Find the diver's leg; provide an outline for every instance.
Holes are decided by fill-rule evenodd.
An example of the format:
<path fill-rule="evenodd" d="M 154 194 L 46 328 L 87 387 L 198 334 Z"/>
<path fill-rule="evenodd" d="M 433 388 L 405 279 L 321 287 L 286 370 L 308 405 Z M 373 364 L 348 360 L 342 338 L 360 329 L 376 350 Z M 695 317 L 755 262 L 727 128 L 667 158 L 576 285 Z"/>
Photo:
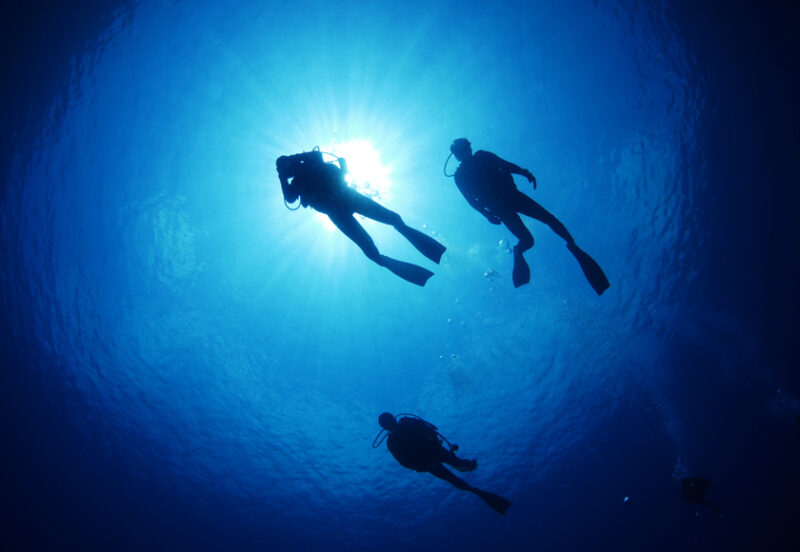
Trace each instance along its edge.
<path fill-rule="evenodd" d="M 454 452 L 443 447 L 440 447 L 439 458 L 441 462 L 451 465 L 456 469 L 463 472 L 467 472 L 472 471 L 477 468 L 477 460 L 469 460 L 458 458 L 454 453 Z"/>
<path fill-rule="evenodd" d="M 536 219 L 546 224 L 558 235 L 567 242 L 567 247 L 579 263 L 588 281 L 598 295 L 602 295 L 604 291 L 610 287 L 610 283 L 599 264 L 590 256 L 578 247 L 568 230 L 556 217 L 535 201 L 518 190 L 515 203 L 519 212 Z"/>
<path fill-rule="evenodd" d="M 722 514 L 722 507 L 719 505 L 703 500 L 698 503 L 704 505 L 707 507 L 714 513 L 719 516 L 723 515 Z"/>
<path fill-rule="evenodd" d="M 513 249 L 513 257 L 514 261 L 512 273 L 512 280 L 515 288 L 530 282 L 530 269 L 522 254 L 532 247 L 534 243 L 533 236 L 525 226 L 518 214 L 512 210 L 498 215 L 506 226 L 519 240 Z"/>
<path fill-rule="evenodd" d="M 346 214 L 328 214 L 330 219 L 338 229 L 359 246 L 367 257 L 381 266 L 380 254 L 372 239 L 363 227 L 352 215 Z"/>
<path fill-rule="evenodd" d="M 458 489 L 473 493 L 499 513 L 504 514 L 511 504 L 511 502 L 500 496 L 471 486 L 456 476 L 440 464 L 438 464 L 428 471 L 436 477 L 449 482 Z"/>
<path fill-rule="evenodd" d="M 376 221 L 391 225 L 401 233 L 415 248 L 432 261 L 439 263 L 442 255 L 447 248 L 431 237 L 406 225 L 399 214 L 360 194 L 354 193 L 351 198 L 354 211 Z"/>
<path fill-rule="evenodd" d="M 424 286 L 428 279 L 434 274 L 430 271 L 417 265 L 400 261 L 380 254 L 371 237 L 352 215 L 328 214 L 331 221 L 347 236 L 358 245 L 369 259 L 384 267 L 404 279 L 417 285 Z"/>
<path fill-rule="evenodd" d="M 477 490 L 455 475 L 440 464 L 436 464 L 435 467 L 429 469 L 428 471 L 437 478 L 447 481 L 457 488 L 466 491 L 473 492 Z"/>
<path fill-rule="evenodd" d="M 353 190 L 349 190 L 348 197 L 349 204 L 353 211 L 380 222 L 394 226 L 404 224 L 399 214 L 385 207 L 368 197 Z"/>
<path fill-rule="evenodd" d="M 534 244 L 534 238 L 517 213 L 513 211 L 510 211 L 497 214 L 503 223 L 519 241 L 515 249 L 522 253 L 532 248 Z"/>
<path fill-rule="evenodd" d="M 518 190 L 514 197 L 514 206 L 517 212 L 536 219 L 548 225 L 554 232 L 568 243 L 573 243 L 574 240 L 564 224 L 537 202 L 528 196 Z"/>

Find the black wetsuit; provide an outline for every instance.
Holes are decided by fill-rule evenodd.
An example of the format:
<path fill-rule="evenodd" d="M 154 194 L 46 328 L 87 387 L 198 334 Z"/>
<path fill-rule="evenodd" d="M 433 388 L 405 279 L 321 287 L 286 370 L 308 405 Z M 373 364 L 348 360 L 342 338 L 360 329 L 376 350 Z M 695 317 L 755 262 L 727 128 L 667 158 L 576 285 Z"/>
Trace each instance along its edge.
<path fill-rule="evenodd" d="M 311 206 L 316 210 L 329 215 L 333 213 L 345 215 L 351 215 L 364 209 L 368 210 L 370 204 L 379 205 L 348 186 L 345 180 L 343 171 L 332 163 L 307 164 L 292 180 L 285 193 L 289 202 L 295 201 L 299 196 L 301 203 L 304 207 Z"/>
<path fill-rule="evenodd" d="M 392 226 L 426 257 L 438 263 L 446 248 L 431 237 L 406 225 L 399 214 L 386 208 L 348 186 L 345 180 L 345 172 L 339 167 L 331 163 L 324 163 L 320 153 L 316 152 L 318 159 L 313 159 L 314 151 L 294 156 L 281 156 L 276 162 L 284 198 L 288 202 L 294 202 L 299 198 L 304 207 L 310 206 L 327 215 L 333 224 L 361 248 L 368 258 L 379 265 L 383 266 L 407 281 L 423 286 L 433 273 L 425 268 L 382 255 L 367 232 L 355 218 L 354 212 L 374 220 Z"/>
<path fill-rule="evenodd" d="M 468 469 L 473 466 L 472 461 L 459 459 L 454 453 L 444 447 L 435 427 L 427 422 L 415 418 L 405 417 L 398 420 L 397 426 L 389 435 L 387 441 L 387 447 L 398 462 L 405 467 L 420 472 L 428 472 L 433 471 L 443 463 L 447 463 L 459 469 Z"/>
<path fill-rule="evenodd" d="M 491 221 L 494 216 L 501 221 L 520 241 L 519 247 L 520 251 L 525 251 L 534 245 L 533 237 L 519 216 L 520 213 L 543 222 L 570 244 L 574 241 L 564 225 L 560 221 L 537 202 L 517 189 L 511 174 L 525 174 L 525 170 L 518 166 L 505 160 L 490 152 L 479 150 L 469 159 L 461 163 L 455 173 L 455 182 L 460 191 L 472 206 Z"/>
<path fill-rule="evenodd" d="M 327 215 L 340 230 L 358 244 L 369 258 L 375 260 L 380 256 L 372 240 L 358 222 L 353 218 L 353 214 L 357 213 L 377 221 L 394 226 L 402 225 L 402 220 L 399 215 L 349 187 L 345 180 L 343 171 L 338 167 L 330 163 L 308 164 L 294 177 L 288 187 L 284 187 L 284 194 L 288 202 L 294 201 L 299 197 L 303 206 L 309 206 Z"/>
<path fill-rule="evenodd" d="M 537 202 L 517 189 L 512 174 L 521 174 L 536 185 L 535 179 L 530 172 L 489 152 L 480 150 L 471 155 L 459 156 L 461 163 L 454 175 L 457 186 L 469 204 L 494 224 L 503 224 L 520 240 L 513 249 L 514 259 L 512 278 L 515 288 L 530 282 L 530 269 L 522 254 L 534 246 L 534 238 L 521 219 L 520 214 L 534 218 L 546 224 L 559 236 L 566 241 L 567 247 L 579 262 L 584 273 L 598 295 L 602 294 L 609 286 L 608 280 L 598 263 L 578 247 L 568 230 L 556 217 Z"/>
<path fill-rule="evenodd" d="M 457 488 L 475 494 L 499 513 L 504 514 L 510 505 L 510 501 L 496 494 L 471 486 L 444 467 L 444 462 L 461 471 L 471 471 L 477 468 L 477 461 L 458 458 L 453 451 L 444 447 L 435 426 L 423 420 L 411 417 L 403 417 L 398 420 L 396 426 L 390 431 L 387 441 L 388 450 L 402 466 L 420 472 L 427 472 L 450 483 Z"/>
<path fill-rule="evenodd" d="M 519 166 L 504 160 L 490 152 L 479 150 L 468 161 L 461 163 L 455 173 L 455 182 L 459 189 L 470 204 L 481 212 L 488 209 L 493 215 L 497 211 L 503 210 L 504 205 L 513 200 L 514 192 L 518 191 L 513 180 L 512 174 L 524 171 Z"/>

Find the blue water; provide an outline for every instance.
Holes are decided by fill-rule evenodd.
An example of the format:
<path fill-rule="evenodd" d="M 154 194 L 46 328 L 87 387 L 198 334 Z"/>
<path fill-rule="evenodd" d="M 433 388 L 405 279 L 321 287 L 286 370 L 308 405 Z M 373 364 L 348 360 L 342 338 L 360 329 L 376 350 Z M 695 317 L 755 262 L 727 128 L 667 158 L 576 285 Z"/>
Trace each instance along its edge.
<path fill-rule="evenodd" d="M 743 5 L 613 1 L 519 2 L 142 2 L 68 9 L 25 4 L 3 17 L 3 186 L 0 198 L 2 517 L 0 548 L 10 550 L 788 550 L 799 546 L 800 385 L 794 348 L 797 332 L 797 192 L 796 17 L 781 4 Z M 413 286 L 374 264 L 311 209 L 286 210 L 274 167 L 277 156 L 354 140 L 369 141 L 384 167 L 380 201 L 449 247 L 439 267 L 426 261 L 391 228 L 364 221 L 382 252 L 436 271 L 425 288 Z M 476 214 L 441 171 L 451 140 L 461 137 L 533 171 L 540 188 L 517 184 L 563 221 L 581 246 L 603 265 L 612 287 L 598 298 L 561 241 L 542 224 L 527 220 L 537 244 L 529 254 L 532 283 L 517 290 L 511 284 L 510 232 Z M 379 412 L 416 412 L 434 424 L 480 467 L 463 478 L 514 502 L 506 517 L 430 475 L 404 470 L 383 448 L 372 450 Z M 679 478 L 689 475 L 711 477 L 710 498 L 724 507 L 723 517 L 681 499 Z"/>

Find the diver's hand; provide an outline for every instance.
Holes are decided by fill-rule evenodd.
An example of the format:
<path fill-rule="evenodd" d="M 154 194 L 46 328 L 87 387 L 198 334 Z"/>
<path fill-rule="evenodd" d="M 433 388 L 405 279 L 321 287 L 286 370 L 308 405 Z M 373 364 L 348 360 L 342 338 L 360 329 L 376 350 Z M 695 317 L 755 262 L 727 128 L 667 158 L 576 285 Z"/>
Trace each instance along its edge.
<path fill-rule="evenodd" d="M 530 171 L 526 169 L 523 175 L 529 182 L 533 184 L 533 187 L 535 191 L 537 188 L 537 182 L 535 177 Z"/>

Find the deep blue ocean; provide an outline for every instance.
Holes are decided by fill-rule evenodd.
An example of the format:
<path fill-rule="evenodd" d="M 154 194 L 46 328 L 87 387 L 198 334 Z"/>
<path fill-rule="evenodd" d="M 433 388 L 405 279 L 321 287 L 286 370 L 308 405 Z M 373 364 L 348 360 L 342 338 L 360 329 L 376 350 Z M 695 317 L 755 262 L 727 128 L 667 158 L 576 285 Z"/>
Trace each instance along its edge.
<path fill-rule="evenodd" d="M 569 551 L 800 550 L 800 375 L 798 371 L 798 174 L 800 154 L 797 17 L 789 2 L 589 1 L 157 1 L 10 2 L 0 14 L 0 163 L 0 549 L 11 551 L 267 550 L 272 551 Z M 318 212 L 285 208 L 274 160 L 316 147 L 347 157 L 355 185 L 449 248 L 438 266 L 426 259 L 388 225 L 363 220 L 381 252 L 436 272 L 423 289 L 372 263 Z M 513 235 L 476 214 L 442 170 L 452 140 L 461 137 L 535 173 L 538 190 L 517 176 L 517 186 L 557 216 L 607 273 L 612 287 L 598 298 L 558 236 L 538 221 L 525 219 L 537 243 L 527 254 L 532 282 L 515 290 L 511 278 Z M 479 467 L 463 479 L 513 501 L 505 517 L 439 479 L 401 467 L 383 447 L 371 447 L 381 411 L 416 413 L 433 423 Z M 690 475 L 711 479 L 708 500 L 723 507 L 721 516 L 682 497 L 680 480 Z"/>

